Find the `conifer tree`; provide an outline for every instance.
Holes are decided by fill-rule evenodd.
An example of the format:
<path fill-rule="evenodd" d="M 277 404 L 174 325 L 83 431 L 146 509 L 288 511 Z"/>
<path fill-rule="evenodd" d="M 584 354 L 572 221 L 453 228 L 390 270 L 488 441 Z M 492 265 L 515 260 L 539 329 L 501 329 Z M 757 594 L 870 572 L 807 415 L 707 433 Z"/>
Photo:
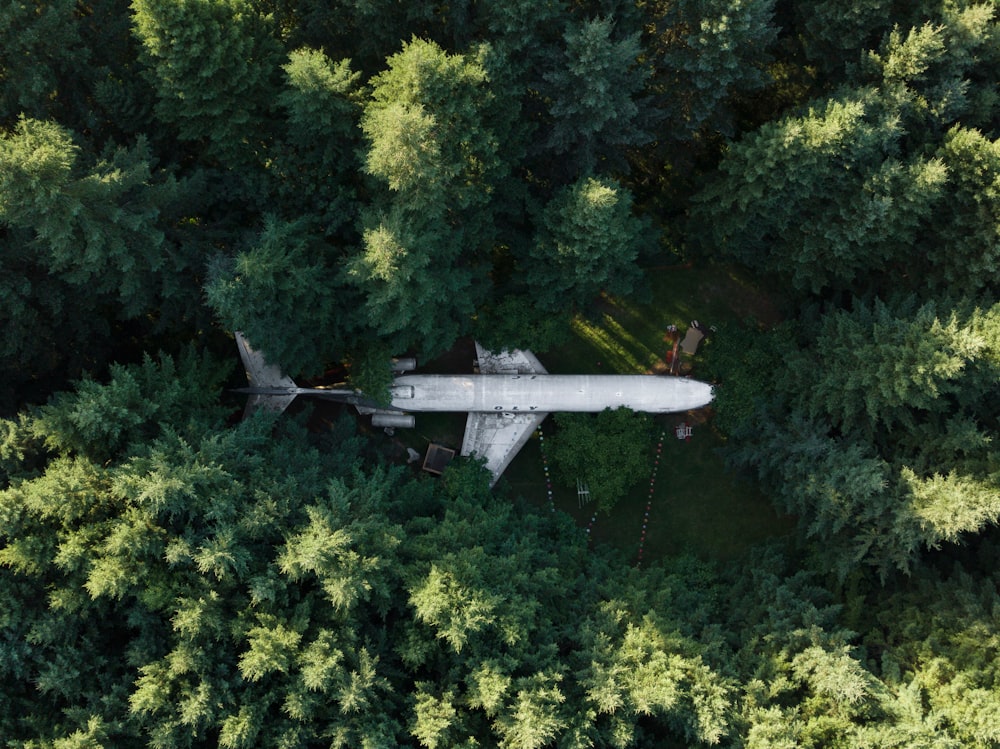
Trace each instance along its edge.
<path fill-rule="evenodd" d="M 657 140 L 689 142 L 705 130 L 734 135 L 733 100 L 759 90 L 770 82 L 767 66 L 771 59 L 770 47 L 775 42 L 779 29 L 773 18 L 776 3 L 772 0 L 753 0 L 749 2 L 726 0 L 659 0 L 646 4 L 644 11 L 652 34 L 646 45 L 653 71 L 650 87 L 654 104 L 658 111 Z"/>
<path fill-rule="evenodd" d="M 632 215 L 632 196 L 626 188 L 609 179 L 585 177 L 556 193 L 544 210 L 536 241 L 523 265 L 528 285 L 537 306 L 552 313 L 571 306 L 586 308 L 603 291 L 613 294 L 627 295 L 636 291 L 642 280 L 636 263 L 642 243 L 648 236 L 644 222 Z"/>
<path fill-rule="evenodd" d="M 305 217 L 319 225 L 326 236 L 331 237 L 344 227 L 352 224 L 356 210 L 354 185 L 359 166 L 355 154 L 360 146 L 357 122 L 360 112 L 359 92 L 360 74 L 352 69 L 350 60 L 332 61 L 320 50 L 301 48 L 290 53 L 288 62 L 284 65 L 285 87 L 277 99 L 287 117 L 285 136 L 277 140 L 274 150 L 274 162 L 269 168 L 276 181 L 274 189 L 281 201 L 284 214 L 290 217 Z"/>
<path fill-rule="evenodd" d="M 134 16 L 134 33 L 142 45 L 146 73 L 157 94 L 156 115 L 160 121 L 175 128 L 179 139 L 198 143 L 208 156 L 219 160 L 223 166 L 246 169 L 257 159 L 261 135 L 270 131 L 272 112 L 280 63 L 280 48 L 273 35 L 272 20 L 245 0 L 185 0 L 181 2 L 163 2 L 159 0 L 135 0 L 132 5 Z"/>
<path fill-rule="evenodd" d="M 489 202 L 494 185 L 504 172 L 496 138 L 484 117 L 490 94 L 486 73 L 480 61 L 473 56 L 450 55 L 431 42 L 414 39 L 389 60 L 389 69 L 377 76 L 361 124 L 369 143 L 365 169 L 389 190 L 362 218 L 362 249 L 349 263 L 346 281 L 358 287 L 365 298 L 364 313 L 372 329 L 398 351 L 416 348 L 426 353 L 441 352 L 467 329 L 472 314 L 481 298 L 488 254 L 494 240 Z"/>
<path fill-rule="evenodd" d="M 256 348 L 264 352 L 267 359 L 287 372 L 313 374 L 322 371 L 325 364 L 343 355 L 345 341 L 353 324 L 345 292 L 334 284 L 336 253 L 304 220 L 289 222 L 268 215 L 259 234 L 249 242 L 250 246 L 231 257 L 218 255 L 211 265 L 205 291 L 210 304 L 227 330 L 243 332 Z"/>
<path fill-rule="evenodd" d="M 89 64 L 90 51 L 83 43 L 76 15 L 76 4 L 68 0 L 54 0 L 41 3 L 6 5 L 0 12 L 0 122 L 11 124 L 20 115 L 42 119 L 53 116 L 58 108 L 54 100 L 58 93 L 70 93 L 61 90 L 73 73 Z"/>
<path fill-rule="evenodd" d="M 621 158 L 614 158 L 616 149 L 626 145 L 634 147 L 648 142 L 652 137 L 645 129 L 638 100 L 650 71 L 640 63 L 639 30 L 618 31 L 612 18 L 595 18 L 578 23 L 571 22 L 564 33 L 563 61 L 554 62 L 542 76 L 545 83 L 542 91 L 548 102 L 548 112 L 552 119 L 545 145 L 550 157 L 557 157 L 563 164 L 560 173 L 573 175 L 589 172 L 611 158 L 613 166 L 621 166 Z"/>
<path fill-rule="evenodd" d="M 989 184 L 992 171 L 991 138 L 963 130 L 981 127 L 989 134 L 998 104 L 993 89 L 981 81 L 995 72 L 997 22 L 994 9 L 979 5 L 943 11 L 939 23 L 892 31 L 878 50 L 867 53 L 851 84 L 839 88 L 829 99 L 810 102 L 807 112 L 767 123 L 731 147 L 720 165 L 720 175 L 695 199 L 694 224 L 706 228 L 698 240 L 758 269 L 783 275 L 798 289 L 815 292 L 828 288 L 885 292 L 921 286 L 960 291 L 951 284 L 962 273 L 949 263 L 962 258 L 964 267 L 989 269 L 995 263 L 995 204 Z M 968 156 L 974 149 L 984 167 L 972 166 Z M 974 289 L 990 284 L 982 276 L 970 282 Z"/>
<path fill-rule="evenodd" d="M 99 157 L 88 152 L 70 132 L 56 123 L 21 118 L 13 132 L 0 136 L 0 226 L 4 227 L 1 290 L 3 297 L 4 368 L 13 385 L 19 381 L 17 370 L 43 375 L 69 362 L 72 367 L 88 360 L 102 362 L 112 325 L 142 317 L 163 325 L 200 316 L 199 290 L 194 279 L 190 250 L 176 227 L 183 210 L 181 196 L 186 184 L 154 168 L 155 161 L 146 140 L 140 136 L 132 148 L 112 148 Z"/>

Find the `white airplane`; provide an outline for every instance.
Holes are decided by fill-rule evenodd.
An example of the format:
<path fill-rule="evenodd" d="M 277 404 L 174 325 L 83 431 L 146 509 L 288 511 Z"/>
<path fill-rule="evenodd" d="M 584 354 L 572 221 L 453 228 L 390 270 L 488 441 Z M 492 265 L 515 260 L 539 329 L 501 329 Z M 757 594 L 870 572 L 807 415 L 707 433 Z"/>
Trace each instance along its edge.
<path fill-rule="evenodd" d="M 477 343 L 478 375 L 424 375 L 398 374 L 392 382 L 390 408 L 380 408 L 357 390 L 300 387 L 251 347 L 239 331 L 235 335 L 250 386 L 239 391 L 250 394 L 246 413 L 262 407 L 281 412 L 299 395 L 311 395 L 351 403 L 360 413 L 371 414 L 373 427 L 413 427 L 415 412 L 468 412 L 468 418 L 460 455 L 483 457 L 493 485 L 549 412 L 598 412 L 623 406 L 637 412 L 660 413 L 682 412 L 706 406 L 714 399 L 711 385 L 682 377 L 646 375 L 550 375 L 531 351 L 489 352 Z M 408 372 L 417 366 L 413 359 L 394 361 L 396 373 Z"/>

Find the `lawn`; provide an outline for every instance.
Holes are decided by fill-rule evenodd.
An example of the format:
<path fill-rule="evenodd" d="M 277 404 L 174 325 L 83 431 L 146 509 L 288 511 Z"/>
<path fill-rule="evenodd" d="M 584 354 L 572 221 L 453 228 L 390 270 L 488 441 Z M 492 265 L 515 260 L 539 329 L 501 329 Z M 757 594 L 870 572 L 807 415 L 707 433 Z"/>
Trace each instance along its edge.
<path fill-rule="evenodd" d="M 597 543 L 612 543 L 637 560 L 645 520 L 643 560 L 685 552 L 721 560 L 733 559 L 761 540 L 790 532 L 794 521 L 779 516 L 755 486 L 726 472 L 720 451 L 725 439 L 714 429 L 710 407 L 699 412 L 656 417 L 657 424 L 665 433 L 657 467 L 655 453 L 649 455 L 649 475 L 607 515 L 598 515 L 593 522 L 595 504 L 580 509 L 575 488 L 553 486 L 553 506 L 573 516 Z M 726 321 L 753 319 L 769 325 L 778 319 L 771 301 L 745 277 L 725 265 L 702 268 L 679 267 L 647 271 L 651 300 L 642 304 L 606 297 L 593 319 L 576 319 L 570 342 L 539 357 L 551 373 L 647 373 L 664 371 L 665 331 L 673 323 L 684 333 L 693 318 L 710 327 Z M 510 466 L 501 481 L 514 493 L 545 507 L 550 507 L 542 458 L 543 440 L 534 436 Z M 419 415 L 415 431 L 396 433 L 402 442 L 423 452 L 429 440 L 460 448 L 466 415 Z M 424 372 L 470 372 L 474 350 L 467 342 L 442 359 L 420 368 Z M 695 357 L 682 357 L 683 371 L 697 378 L 702 355 L 711 342 L 709 338 Z M 686 420 L 694 429 L 690 440 L 678 440 L 673 429 Z M 551 435 L 554 423 L 546 419 L 541 430 Z"/>
<path fill-rule="evenodd" d="M 778 315 L 768 296 L 756 288 L 747 277 L 727 266 L 711 266 L 700 268 L 678 266 L 650 271 L 646 275 L 651 293 L 650 302 L 640 303 L 605 297 L 598 312 L 592 319 L 577 318 L 574 322 L 572 340 L 564 346 L 550 352 L 542 359 L 552 373 L 639 373 L 664 371 L 664 358 L 668 345 L 663 338 L 669 324 L 676 325 L 683 335 L 692 320 L 697 320 L 708 328 L 724 322 L 754 319 L 766 325 L 778 322 Z M 696 356 L 682 360 L 696 369 L 700 357 Z"/>
<path fill-rule="evenodd" d="M 575 489 L 553 485 L 553 503 L 556 509 L 572 515 L 581 527 L 588 528 L 595 543 L 610 543 L 623 550 L 630 559 L 637 561 L 646 523 L 642 560 L 688 552 L 703 558 L 727 561 L 738 557 L 755 544 L 768 538 L 789 533 L 794 526 L 792 518 L 778 516 L 769 501 L 750 483 L 742 481 L 725 471 L 719 452 L 723 442 L 710 423 L 694 424 L 692 438 L 684 441 L 676 439 L 674 425 L 685 420 L 680 414 L 656 418 L 665 433 L 657 467 L 655 453 L 650 452 L 649 475 L 642 477 L 636 488 L 607 515 L 597 514 L 593 503 L 580 508 Z M 549 507 L 542 457 L 543 441 L 536 436 L 525 447 L 503 477 L 512 491 L 541 506 Z M 551 433 L 551 423 L 545 422 L 541 431 Z"/>

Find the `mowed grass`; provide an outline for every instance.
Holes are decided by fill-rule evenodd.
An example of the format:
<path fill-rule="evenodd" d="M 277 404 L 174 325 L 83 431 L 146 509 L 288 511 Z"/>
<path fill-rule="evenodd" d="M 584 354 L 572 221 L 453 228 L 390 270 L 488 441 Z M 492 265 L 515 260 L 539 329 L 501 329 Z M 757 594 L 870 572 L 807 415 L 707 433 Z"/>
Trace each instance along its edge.
<path fill-rule="evenodd" d="M 722 561 L 735 559 L 761 540 L 790 533 L 795 521 L 778 515 L 756 486 L 727 472 L 720 451 L 725 439 L 713 426 L 711 408 L 688 414 L 675 414 L 656 417 L 657 428 L 665 431 L 657 467 L 655 450 L 649 450 L 648 474 L 639 478 L 636 487 L 608 515 L 596 514 L 596 503 L 580 508 L 575 487 L 554 486 L 550 504 L 542 458 L 543 441 L 535 434 L 501 478 L 501 487 L 541 506 L 570 514 L 582 528 L 589 528 L 594 543 L 610 543 L 636 561 L 644 528 L 643 560 L 684 553 Z M 744 276 L 724 265 L 704 268 L 669 268 L 646 272 L 651 298 L 642 303 L 605 297 L 596 316 L 574 320 L 572 339 L 564 346 L 539 356 L 550 373 L 634 374 L 665 372 L 664 354 L 671 345 L 662 340 L 669 324 L 677 325 L 682 335 L 694 318 L 709 327 L 726 321 L 754 319 L 766 325 L 778 321 L 771 301 Z M 418 414 L 415 430 L 398 430 L 396 439 L 400 445 L 413 447 L 423 454 L 430 441 L 457 449 L 461 446 L 466 414 Z M 475 349 L 467 340 L 443 357 L 418 368 L 422 372 L 470 372 Z M 698 378 L 698 367 L 709 340 L 695 357 L 682 356 L 682 371 Z M 684 420 L 694 427 L 690 441 L 678 440 L 673 429 Z M 555 426 L 550 418 L 543 423 L 542 433 L 551 435 Z M 654 465 L 657 471 L 650 496 Z"/>
<path fill-rule="evenodd" d="M 691 440 L 677 440 L 674 425 L 685 420 L 680 416 L 657 417 L 657 425 L 665 430 L 661 452 L 649 451 L 649 473 L 641 477 L 636 487 L 607 514 L 597 512 L 595 502 L 580 507 L 575 488 L 553 484 L 552 503 L 548 500 L 542 455 L 545 439 L 533 438 L 506 472 L 503 481 L 513 492 L 544 508 L 553 507 L 572 516 L 581 528 L 589 528 L 593 543 L 609 543 L 622 550 L 628 559 L 638 562 L 641 542 L 644 561 L 685 553 L 708 559 L 728 561 L 739 557 L 754 545 L 769 538 L 789 534 L 795 525 L 792 518 L 778 515 L 766 497 L 752 484 L 726 472 L 718 451 L 724 442 L 708 423 L 694 426 Z M 552 434 L 551 424 L 547 422 L 542 427 L 543 433 Z"/>
<path fill-rule="evenodd" d="M 635 489 L 607 515 L 596 513 L 595 503 L 580 508 L 575 488 L 552 484 L 554 508 L 572 515 L 583 528 L 589 527 L 594 543 L 611 543 L 636 560 L 645 524 L 643 560 L 682 553 L 721 560 L 735 559 L 759 541 L 791 532 L 794 522 L 790 517 L 780 517 L 756 486 L 727 472 L 720 452 L 725 439 L 713 426 L 711 408 L 697 412 L 656 417 L 657 426 L 665 432 L 660 454 L 649 452 L 649 476 L 641 476 Z M 768 297 L 737 271 L 723 265 L 704 268 L 670 268 L 647 272 L 652 298 L 643 304 L 606 297 L 596 317 L 575 320 L 572 341 L 540 357 L 551 373 L 650 373 L 666 371 L 664 356 L 671 345 L 663 340 L 668 326 L 676 324 L 682 335 L 695 318 L 708 327 L 728 321 L 753 319 L 767 326 L 777 321 L 777 314 Z M 504 480 L 512 490 L 541 506 L 550 507 L 541 453 L 543 441 L 534 437 L 507 470 Z M 682 356 L 682 371 L 698 378 L 698 366 L 709 340 L 695 357 Z M 677 440 L 675 426 L 686 420 L 694 428 L 691 440 Z M 543 423 L 543 433 L 553 433 L 551 420 Z"/>
<path fill-rule="evenodd" d="M 603 298 L 598 312 L 592 317 L 574 319 L 572 340 L 544 356 L 543 361 L 552 373 L 643 373 L 664 371 L 664 358 L 669 345 L 664 339 L 668 326 L 676 325 L 683 336 L 692 321 L 697 320 L 708 328 L 726 321 L 756 320 L 766 326 L 778 322 L 778 315 L 768 296 L 755 287 L 747 277 L 729 266 L 711 266 L 700 268 L 678 266 L 646 272 L 646 278 L 651 293 L 649 302 L 641 303 L 609 297 Z M 701 355 L 681 359 L 687 367 L 696 367 Z"/>

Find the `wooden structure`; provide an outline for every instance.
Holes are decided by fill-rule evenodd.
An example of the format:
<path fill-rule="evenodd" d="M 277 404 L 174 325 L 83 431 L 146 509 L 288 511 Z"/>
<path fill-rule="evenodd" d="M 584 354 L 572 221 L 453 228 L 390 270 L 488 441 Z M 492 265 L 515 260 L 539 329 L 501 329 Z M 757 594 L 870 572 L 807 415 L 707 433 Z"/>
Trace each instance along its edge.
<path fill-rule="evenodd" d="M 443 446 L 435 443 L 430 443 L 422 466 L 422 470 L 435 475 L 441 475 L 445 469 L 455 457 L 455 450 Z"/>

